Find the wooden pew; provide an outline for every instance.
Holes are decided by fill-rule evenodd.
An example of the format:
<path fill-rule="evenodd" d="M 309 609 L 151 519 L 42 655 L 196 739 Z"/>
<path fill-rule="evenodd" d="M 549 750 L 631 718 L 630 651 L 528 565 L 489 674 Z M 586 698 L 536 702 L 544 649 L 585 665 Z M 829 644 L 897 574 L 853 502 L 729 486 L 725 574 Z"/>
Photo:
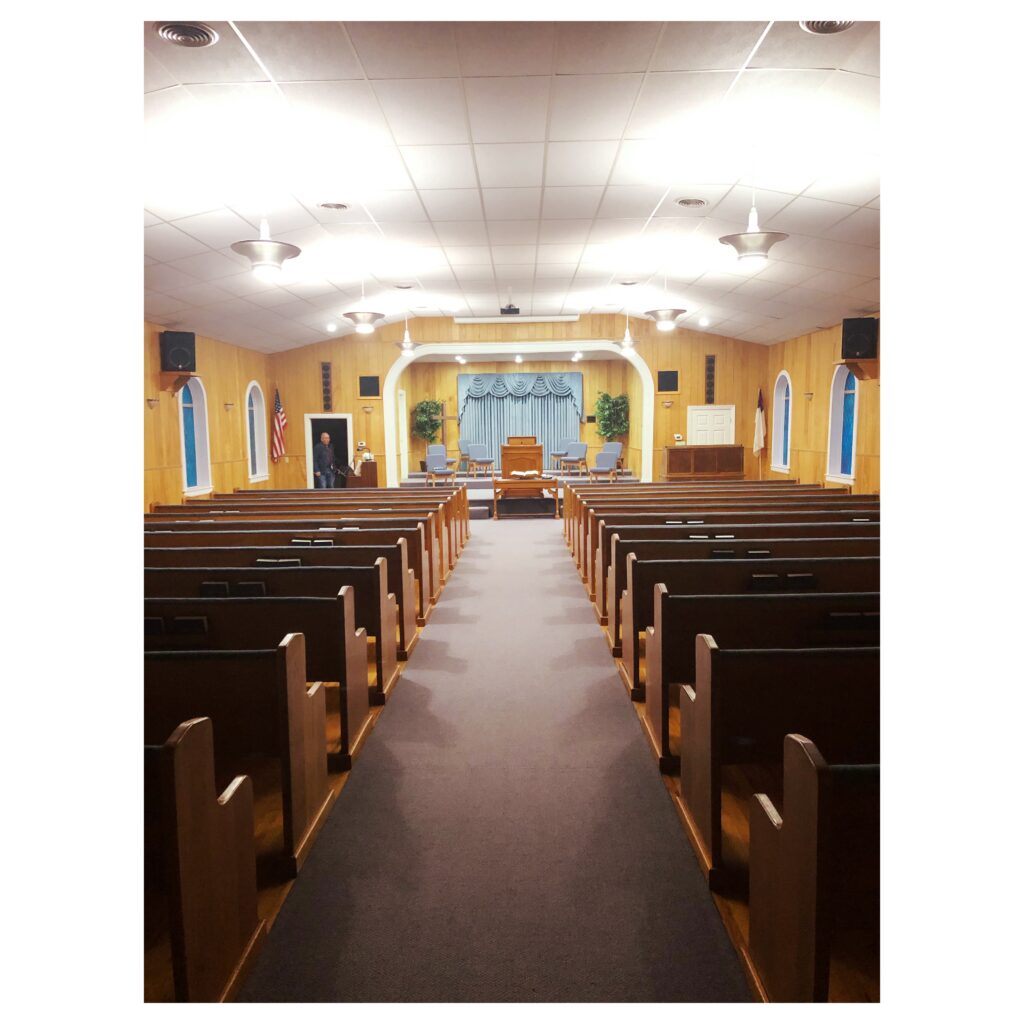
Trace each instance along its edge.
<path fill-rule="evenodd" d="M 374 639 L 375 672 L 370 689 L 370 705 L 383 705 L 398 676 L 396 635 L 397 631 L 397 606 L 395 598 L 387 589 L 387 564 L 384 558 L 377 558 L 373 566 L 334 566 L 302 567 L 290 566 L 230 567 L 220 566 L 149 568 L 144 570 L 145 597 L 284 597 L 293 596 L 334 597 L 344 585 L 353 587 L 356 625 Z"/>
<path fill-rule="evenodd" d="M 622 602 L 622 654 L 621 671 L 627 690 L 634 700 L 645 699 L 646 691 L 641 675 L 639 635 L 654 625 L 655 587 L 659 586 L 670 595 L 729 594 L 780 592 L 866 593 L 878 591 L 880 586 L 880 564 L 878 556 L 816 557 L 784 559 L 710 559 L 677 561 L 661 560 L 640 561 L 633 554 L 627 560 L 627 599 Z M 651 719 L 650 726 L 656 737 L 659 724 L 663 727 L 661 738 L 667 738 L 667 703 L 654 694 L 647 703 L 647 716 L 654 715 L 656 706 L 661 703 L 661 720 Z M 660 754 L 667 754 L 667 750 L 660 742 L 656 748 Z"/>
<path fill-rule="evenodd" d="M 325 690 L 319 683 L 306 690 L 306 644 L 302 634 L 289 634 L 273 649 L 223 650 L 147 650 L 145 656 L 145 692 L 144 715 L 146 739 L 166 733 L 167 722 L 191 716 L 209 717 L 218 731 L 218 763 L 229 764 L 241 757 L 256 754 L 275 758 L 281 762 L 281 796 L 284 842 L 284 866 L 291 877 L 298 872 L 337 795 L 328 784 L 325 750 L 326 720 Z"/>
<path fill-rule="evenodd" d="M 347 770 L 368 734 L 370 726 L 366 631 L 355 627 L 353 588 L 343 587 L 336 598 L 301 597 L 209 598 L 147 598 L 144 602 L 147 621 L 146 650 L 228 650 L 241 651 L 269 648 L 284 633 L 302 633 L 305 637 L 307 682 L 337 683 L 339 694 L 339 749 L 328 751 L 328 763 L 334 770 Z M 152 632 L 157 624 L 151 620 L 161 620 L 163 632 Z"/>
<path fill-rule="evenodd" d="M 144 535 L 144 547 L 277 547 L 286 545 L 297 551 L 307 552 L 319 548 L 357 546 L 380 543 L 396 543 L 401 537 L 407 541 L 409 562 L 415 576 L 416 590 L 417 625 L 425 625 L 431 609 L 430 585 L 431 575 L 431 554 L 426 547 L 422 523 L 414 527 L 394 528 L 347 528 L 327 530 L 209 530 L 205 528 L 193 530 L 146 531 Z"/>
<path fill-rule="evenodd" d="M 287 529 L 303 532 L 372 528 L 410 528 L 422 524 L 430 571 L 428 578 L 431 600 L 436 601 L 447 573 L 445 535 L 441 529 L 442 521 L 433 513 L 412 513 L 400 515 L 389 512 L 378 515 L 370 513 L 308 517 L 302 514 L 274 516 L 255 515 L 241 519 L 232 517 L 224 518 L 214 514 L 184 517 L 179 519 L 145 516 L 145 532 L 175 532 L 193 530 L 213 531 L 217 530 L 238 531 Z"/>
<path fill-rule="evenodd" d="M 649 515 L 602 518 L 597 523 L 591 598 L 599 621 L 608 614 L 609 593 L 607 589 L 611 537 L 614 533 L 627 538 L 716 539 L 727 540 L 760 537 L 808 537 L 829 535 L 850 536 L 880 536 L 880 513 L 876 510 L 841 511 L 819 510 L 815 513 L 774 512 L 721 514 L 717 513 L 700 516 L 687 516 L 682 522 L 677 515 L 669 514 L 663 518 Z"/>
<path fill-rule="evenodd" d="M 236 776 L 219 796 L 215 785 L 213 727 L 209 718 L 194 718 L 178 724 L 164 742 L 144 747 L 145 851 L 147 897 L 163 901 L 168 926 L 175 998 L 182 1002 L 224 1001 L 233 998 L 266 937 L 267 926 L 258 915 L 252 784 L 248 776 Z M 159 997 L 159 970 L 147 970 L 145 982 L 146 1001 Z M 156 941 L 152 931 L 160 928 L 154 921 L 165 916 L 147 905 L 147 941 Z"/>
<path fill-rule="evenodd" d="M 814 731 L 831 757 L 877 761 L 879 738 L 878 652 L 877 612 L 879 595 L 774 595 L 734 597 L 701 597 L 702 613 L 683 616 L 691 622 L 701 620 L 732 636 L 721 650 L 711 635 L 699 633 L 693 644 L 695 666 L 681 664 L 683 659 L 656 657 L 651 672 L 671 671 L 681 684 L 679 703 L 679 790 L 684 818 L 699 862 L 714 888 L 729 880 L 722 857 L 722 766 L 729 764 L 773 764 L 781 755 L 783 737 L 790 731 Z M 662 623 L 678 621 L 675 609 L 662 618 Z M 675 646 L 682 641 L 650 631 Z M 746 646 L 767 641 L 772 648 Z M 675 596 L 672 603 L 695 600 Z M 658 692 L 665 691 L 658 675 Z"/>
<path fill-rule="evenodd" d="M 880 773 L 878 764 L 829 764 L 813 742 L 800 734 L 786 735 L 783 746 L 784 816 L 765 793 L 754 794 L 750 805 L 749 876 L 749 955 L 761 985 L 771 1001 L 828 1001 L 830 994 L 830 975 L 861 1001 L 878 1001 L 880 901 Z"/>
<path fill-rule="evenodd" d="M 318 566 L 343 566 L 374 565 L 379 558 L 385 558 L 387 567 L 387 592 L 394 595 L 397 603 L 398 631 L 396 655 L 399 661 L 407 660 L 418 639 L 416 624 L 417 593 L 415 575 L 408 563 L 408 544 L 403 536 L 394 544 L 327 547 L 322 546 L 297 548 L 284 546 L 274 547 L 145 548 L 144 564 L 147 568 L 223 566 L 227 567 Z"/>
<path fill-rule="evenodd" d="M 598 590 L 607 600 L 607 637 L 614 657 L 622 657 L 622 609 L 624 600 L 633 600 L 632 594 L 627 598 L 626 560 L 631 553 L 639 560 L 688 560 L 696 558 L 729 559 L 811 557 L 830 557 L 880 555 L 880 542 L 877 526 L 874 537 L 862 536 L 864 529 L 858 525 L 852 535 L 842 536 L 843 526 L 836 526 L 827 531 L 831 536 L 817 536 L 818 531 L 807 528 L 804 536 L 770 536 L 772 527 L 769 523 L 764 529 L 765 536 L 750 538 L 715 539 L 684 537 L 674 538 L 668 531 L 679 528 L 661 528 L 669 539 L 658 539 L 645 536 L 643 527 L 636 531 L 624 530 L 611 535 L 606 587 Z M 631 532 L 639 533 L 639 537 L 623 536 Z"/>

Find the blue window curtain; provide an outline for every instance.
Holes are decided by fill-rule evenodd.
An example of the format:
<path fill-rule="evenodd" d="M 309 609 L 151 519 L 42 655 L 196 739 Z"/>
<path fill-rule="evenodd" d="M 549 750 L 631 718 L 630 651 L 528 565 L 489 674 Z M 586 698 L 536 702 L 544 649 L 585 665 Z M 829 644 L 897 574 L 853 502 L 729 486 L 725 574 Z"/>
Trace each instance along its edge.
<path fill-rule="evenodd" d="M 840 472 L 844 475 L 852 475 L 853 461 L 853 439 L 856 386 L 856 379 L 852 372 L 848 372 L 844 386 L 843 399 L 842 432 L 841 463 Z"/>
<path fill-rule="evenodd" d="M 256 423 L 253 388 L 250 388 L 248 394 L 247 411 L 249 430 L 249 442 L 250 476 L 256 476 L 258 472 L 257 457 Z"/>
<path fill-rule="evenodd" d="M 556 373 L 459 374 L 458 379 L 458 410 L 461 439 L 469 443 L 486 445 L 490 457 L 499 460 L 501 447 L 510 435 L 534 435 L 543 447 L 544 465 L 550 468 L 550 452 L 558 450 L 559 443 L 568 439 L 578 440 L 583 410 L 583 383 L 582 372 Z"/>
<path fill-rule="evenodd" d="M 185 454 L 186 486 L 191 488 L 197 486 L 197 469 L 194 403 L 190 386 L 186 384 L 182 393 L 182 411 Z"/>
<path fill-rule="evenodd" d="M 783 422 L 783 465 L 788 467 L 790 462 L 790 388 L 788 382 L 785 387 Z"/>

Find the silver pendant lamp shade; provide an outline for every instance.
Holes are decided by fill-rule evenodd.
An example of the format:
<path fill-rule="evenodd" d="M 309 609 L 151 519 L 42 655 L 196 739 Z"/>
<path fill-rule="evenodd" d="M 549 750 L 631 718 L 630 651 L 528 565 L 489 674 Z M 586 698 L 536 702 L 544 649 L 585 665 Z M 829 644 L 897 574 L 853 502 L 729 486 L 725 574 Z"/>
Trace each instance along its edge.
<path fill-rule="evenodd" d="M 384 317 L 384 313 L 374 312 L 353 311 L 342 314 L 348 319 L 354 323 L 356 332 L 363 334 L 369 334 L 374 332 L 376 322 Z"/>
<path fill-rule="evenodd" d="M 687 310 L 683 309 L 670 308 L 647 311 L 645 315 L 651 318 L 655 321 L 657 330 L 665 332 L 674 330 L 678 317 L 684 314 Z"/>
<path fill-rule="evenodd" d="M 746 232 L 724 236 L 719 239 L 720 243 L 733 246 L 739 260 L 755 262 L 766 260 L 772 246 L 789 237 L 787 233 L 760 230 L 756 208 L 753 199 Z"/>
<path fill-rule="evenodd" d="M 271 240 L 268 223 L 264 218 L 261 222 L 260 238 L 235 242 L 231 246 L 232 250 L 248 258 L 251 262 L 254 276 L 265 281 L 275 281 L 280 278 L 284 261 L 300 255 L 301 249 L 293 244 Z"/>

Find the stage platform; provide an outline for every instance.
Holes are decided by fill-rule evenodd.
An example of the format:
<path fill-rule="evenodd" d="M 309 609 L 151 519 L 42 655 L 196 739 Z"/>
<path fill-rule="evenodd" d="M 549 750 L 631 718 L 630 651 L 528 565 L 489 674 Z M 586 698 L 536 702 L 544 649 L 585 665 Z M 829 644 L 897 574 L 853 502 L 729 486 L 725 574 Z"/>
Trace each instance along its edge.
<path fill-rule="evenodd" d="M 493 511 L 494 493 L 490 478 L 481 476 L 472 477 L 460 472 L 453 480 L 458 484 L 465 484 L 469 491 L 470 519 L 491 518 Z M 408 478 L 402 481 L 400 486 L 409 487 L 414 486 L 421 487 L 425 485 L 426 473 L 419 472 L 410 474 Z M 537 503 L 544 502 L 543 510 L 538 506 L 537 514 L 550 516 L 553 512 L 552 498 L 536 499 Z M 635 485 L 639 481 L 627 471 L 617 477 L 616 484 Z M 547 473 L 561 481 L 586 480 L 586 475 Z M 515 499 L 521 502 L 525 499 Z"/>

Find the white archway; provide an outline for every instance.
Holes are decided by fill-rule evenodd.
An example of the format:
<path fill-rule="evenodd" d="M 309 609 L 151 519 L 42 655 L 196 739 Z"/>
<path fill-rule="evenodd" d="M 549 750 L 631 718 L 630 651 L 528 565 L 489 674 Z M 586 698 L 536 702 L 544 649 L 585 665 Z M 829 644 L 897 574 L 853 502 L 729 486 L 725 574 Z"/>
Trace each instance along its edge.
<path fill-rule="evenodd" d="M 426 355 L 463 355 L 467 357 L 479 357 L 486 352 L 486 358 L 521 355 L 526 359 L 563 354 L 569 349 L 584 352 L 605 352 L 622 358 L 633 366 L 639 374 L 642 388 L 641 421 L 641 480 L 649 483 L 653 478 L 653 455 L 655 384 L 650 368 L 635 350 L 622 348 L 617 342 L 605 340 L 568 341 L 563 341 L 426 343 L 420 345 L 411 352 L 403 352 L 389 370 L 385 378 L 383 390 L 383 409 L 385 440 L 385 462 L 388 486 L 397 486 L 400 481 L 397 435 L 397 401 L 398 383 L 402 374 L 409 365 Z"/>

